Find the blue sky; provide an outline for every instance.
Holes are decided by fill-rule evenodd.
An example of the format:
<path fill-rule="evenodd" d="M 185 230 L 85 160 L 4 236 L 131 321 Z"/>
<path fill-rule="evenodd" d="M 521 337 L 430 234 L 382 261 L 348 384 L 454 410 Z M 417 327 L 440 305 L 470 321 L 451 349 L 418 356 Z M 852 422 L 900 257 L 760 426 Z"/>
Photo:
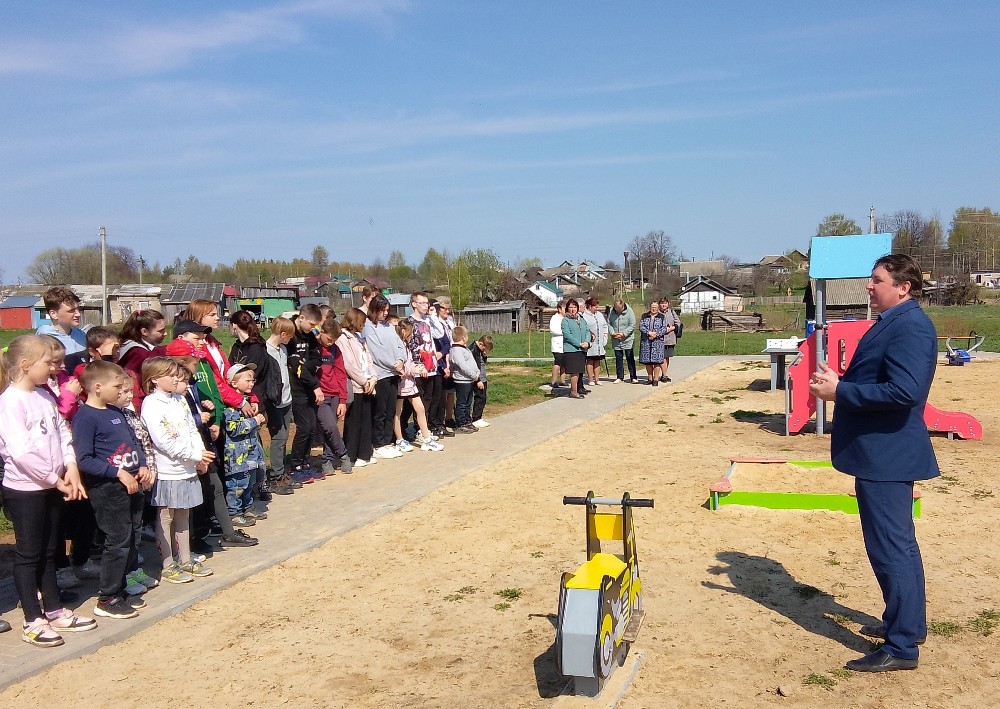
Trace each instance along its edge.
<path fill-rule="evenodd" d="M 822 216 L 842 211 L 866 228 L 869 204 L 882 213 L 911 208 L 948 220 L 959 205 L 1000 207 L 1000 60 L 1000 4 L 993 2 L 765 2 L 492 2 L 396 0 L 275 0 L 268 2 L 35 2 L 0 4 L 0 267 L 11 282 L 44 247 L 87 244 L 105 224 L 111 242 L 129 245 L 151 263 L 192 255 L 212 263 L 246 257 L 307 258 L 314 244 L 324 244 L 335 259 L 369 262 L 397 248 L 416 264 L 428 249 L 492 248 L 504 260 L 538 256 L 549 266 L 565 259 L 619 260 L 631 236 L 662 228 L 688 258 L 726 254 L 746 259 L 806 246 Z"/>

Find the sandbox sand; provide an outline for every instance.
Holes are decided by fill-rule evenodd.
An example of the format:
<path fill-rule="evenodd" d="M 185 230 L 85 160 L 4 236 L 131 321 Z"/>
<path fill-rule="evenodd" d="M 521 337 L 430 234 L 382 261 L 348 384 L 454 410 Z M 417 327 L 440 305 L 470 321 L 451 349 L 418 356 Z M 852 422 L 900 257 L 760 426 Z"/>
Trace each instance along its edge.
<path fill-rule="evenodd" d="M 945 477 L 922 485 L 925 508 L 917 529 L 926 565 L 929 620 L 958 624 L 955 635 L 930 634 L 915 672 L 840 677 L 832 671 L 871 647 L 855 630 L 881 613 L 880 598 L 863 549 L 857 518 L 834 512 L 773 511 L 731 506 L 714 513 L 705 508 L 709 484 L 726 470 L 729 456 L 785 456 L 795 459 L 828 459 L 828 437 L 779 435 L 773 419 L 740 423 L 729 414 L 738 409 L 780 413 L 783 393 L 766 391 L 766 364 L 730 361 L 679 384 L 660 387 L 654 395 L 492 467 L 484 468 L 394 513 L 225 590 L 132 638 L 13 686 L 0 694 L 4 706 L 39 699 L 49 706 L 127 707 L 194 706 L 439 707 L 591 707 L 602 703 L 558 694 L 566 682 L 556 674 L 552 647 L 559 575 L 584 560 L 582 508 L 561 506 L 562 495 L 621 493 L 656 498 L 656 508 L 635 512 L 647 618 L 633 650 L 646 656 L 619 706 L 954 707 L 995 705 L 1000 687 L 1000 629 L 987 637 L 966 625 L 977 613 L 1000 607 L 1000 526 L 996 522 L 999 417 L 990 382 L 1000 381 L 1000 362 L 980 361 L 962 368 L 939 367 L 931 401 L 942 408 L 970 411 L 979 417 L 988 433 L 985 442 L 933 440 Z M 521 589 L 508 611 L 495 610 L 502 589 Z M 834 681 L 832 688 L 802 682 L 812 674 Z"/>

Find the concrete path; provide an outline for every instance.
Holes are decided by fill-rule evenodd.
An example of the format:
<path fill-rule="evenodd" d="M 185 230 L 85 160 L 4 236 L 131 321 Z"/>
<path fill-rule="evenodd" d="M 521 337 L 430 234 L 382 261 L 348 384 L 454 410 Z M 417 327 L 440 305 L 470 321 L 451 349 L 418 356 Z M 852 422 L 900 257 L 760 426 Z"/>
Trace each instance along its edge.
<path fill-rule="evenodd" d="M 207 563 L 216 574 L 181 585 L 164 584 L 144 595 L 147 605 L 138 618 L 127 620 L 100 619 L 97 631 L 65 635 L 66 645 L 52 649 L 36 648 L 21 641 L 20 627 L 22 618 L 11 578 L 0 581 L 0 610 L 15 629 L 0 636 L 0 689 L 42 671 L 58 663 L 93 652 L 104 645 L 124 639 L 241 580 L 377 518 L 458 479 L 476 469 L 501 461 L 596 417 L 653 394 L 668 390 L 669 384 L 652 387 L 605 381 L 583 400 L 571 400 L 563 396 L 492 419 L 490 427 L 474 434 L 445 439 L 445 452 L 413 452 L 346 475 L 339 474 L 303 487 L 291 496 L 276 496 L 269 506 L 269 518 L 246 531 L 261 539 L 258 547 L 230 549 L 216 553 Z M 670 373 L 675 383 L 705 368 L 732 357 L 679 357 L 671 359 Z M 87 581 L 80 591 L 79 613 L 92 616 L 96 586 Z M 145 569 L 158 577 L 157 554 L 154 547 L 144 543 Z"/>

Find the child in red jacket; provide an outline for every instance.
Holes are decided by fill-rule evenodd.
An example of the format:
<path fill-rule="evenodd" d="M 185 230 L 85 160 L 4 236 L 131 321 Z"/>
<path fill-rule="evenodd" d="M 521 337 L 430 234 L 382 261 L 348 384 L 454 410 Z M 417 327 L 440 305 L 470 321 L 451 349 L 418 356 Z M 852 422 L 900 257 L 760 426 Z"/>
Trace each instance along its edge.
<path fill-rule="evenodd" d="M 352 464 L 338 427 L 338 420 L 344 420 L 348 406 L 347 399 L 347 377 L 343 357 L 335 343 L 341 334 L 341 327 L 331 312 L 323 321 L 318 338 L 320 346 L 321 364 L 319 375 L 320 387 L 324 395 L 324 401 L 318 406 L 317 417 L 325 443 L 323 457 L 324 462 L 322 470 L 323 474 L 332 474 L 338 466 L 343 473 L 352 473 Z"/>

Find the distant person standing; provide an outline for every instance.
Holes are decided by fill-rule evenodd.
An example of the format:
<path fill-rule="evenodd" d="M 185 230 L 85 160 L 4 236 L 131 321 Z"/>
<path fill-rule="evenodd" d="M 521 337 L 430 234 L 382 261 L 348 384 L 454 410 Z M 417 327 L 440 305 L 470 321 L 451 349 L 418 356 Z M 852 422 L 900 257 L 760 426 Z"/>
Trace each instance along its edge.
<path fill-rule="evenodd" d="M 591 344 L 587 352 L 586 363 L 589 382 L 594 385 L 600 385 L 600 373 L 601 365 L 606 357 L 606 347 L 609 331 L 607 320 L 600 310 L 600 298 L 592 297 L 585 301 L 585 309 L 581 316 L 586 319 L 591 335 Z"/>
<path fill-rule="evenodd" d="M 86 335 L 79 326 L 81 319 L 80 299 L 71 289 L 65 286 L 54 286 L 45 291 L 42 298 L 51 324 L 40 326 L 36 331 L 36 335 L 46 335 L 57 338 L 64 346 L 68 355 L 87 350 Z"/>
<path fill-rule="evenodd" d="M 659 302 L 654 300 L 649 303 L 649 311 L 643 314 L 640 320 L 640 332 L 642 337 L 639 350 L 639 362 L 645 366 L 647 374 L 647 385 L 658 386 L 664 355 L 664 338 L 666 331 L 666 323 L 663 314 L 659 312 Z"/>
<path fill-rule="evenodd" d="M 551 338 L 551 350 L 553 357 L 553 363 L 551 381 L 552 390 L 565 386 L 564 345 L 562 330 L 562 321 L 565 314 L 564 302 L 558 302 L 557 307 L 557 312 L 551 316 L 549 327 Z"/>
<path fill-rule="evenodd" d="M 665 332 L 663 340 L 664 348 L 664 355 L 661 375 L 659 381 L 662 382 L 670 382 L 671 380 L 668 375 L 668 370 L 670 358 L 674 355 L 674 352 L 677 341 L 677 333 L 680 327 L 680 320 L 677 314 L 671 309 L 669 300 L 666 296 L 659 299 L 659 310 L 663 314 L 665 323 Z"/>
<path fill-rule="evenodd" d="M 842 378 L 822 361 L 809 383 L 810 392 L 826 401 L 836 401 L 831 440 L 832 463 L 837 470 L 854 476 L 865 548 L 885 601 L 883 624 L 863 627 L 861 633 L 886 641 L 877 651 L 846 663 L 848 669 L 873 673 L 917 668 L 919 646 L 927 633 L 924 571 L 912 517 L 914 481 L 933 478 L 940 474 L 923 416 L 936 365 L 938 344 L 934 327 L 915 299 L 922 289 L 922 271 L 911 257 L 892 253 L 876 261 L 867 287 L 871 309 L 880 313 L 875 325 L 863 336 Z"/>
<path fill-rule="evenodd" d="M 615 355 L 616 365 L 616 382 L 624 381 L 624 373 L 623 358 L 627 361 L 630 383 L 637 383 L 637 378 L 634 348 L 634 340 L 636 325 L 635 313 L 628 304 L 619 298 L 614 304 L 608 318 L 608 323 L 611 333 L 612 347 Z"/>

